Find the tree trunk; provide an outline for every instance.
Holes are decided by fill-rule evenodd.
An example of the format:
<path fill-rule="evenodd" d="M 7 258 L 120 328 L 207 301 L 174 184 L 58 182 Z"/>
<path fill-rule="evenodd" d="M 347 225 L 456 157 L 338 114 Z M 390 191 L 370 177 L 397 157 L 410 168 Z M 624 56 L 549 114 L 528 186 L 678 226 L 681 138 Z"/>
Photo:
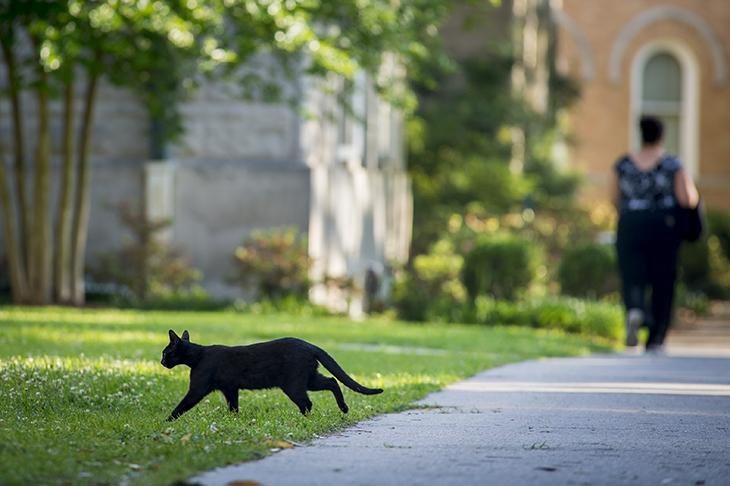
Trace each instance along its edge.
<path fill-rule="evenodd" d="M 15 223 L 15 217 L 13 213 L 10 194 L 7 187 L 6 168 L 4 157 L 0 157 L 0 206 L 2 210 L 2 215 L 5 244 L 8 261 L 13 302 L 17 304 L 27 303 L 27 277 L 17 243 L 17 237 Z"/>
<path fill-rule="evenodd" d="M 8 95 L 10 100 L 13 131 L 13 144 L 15 175 L 15 192 L 17 196 L 18 224 L 18 232 L 19 244 L 17 248 L 18 262 L 21 266 L 22 274 L 28 274 L 28 255 L 30 243 L 28 237 L 29 221 L 25 163 L 25 141 L 22 111 L 22 106 L 16 60 L 12 47 L 11 33 L 4 31 L 0 35 L 0 47 L 3 53 L 8 81 Z"/>
<path fill-rule="evenodd" d="M 98 71 L 90 72 L 84 100 L 84 109 L 80 131 L 78 148 L 77 185 L 72 236 L 72 297 L 74 305 L 83 305 L 85 298 L 84 274 L 86 245 L 90 207 L 90 173 L 89 154 L 91 130 L 93 119 L 93 114 L 98 82 Z"/>
<path fill-rule="evenodd" d="M 74 99 L 74 84 L 72 75 L 65 85 L 64 94 L 63 133 L 63 158 L 56 224 L 54 264 L 54 297 L 57 303 L 67 303 L 71 301 L 71 292 L 72 288 L 71 281 L 72 272 L 71 263 L 71 227 L 73 211 L 72 200 L 73 189 L 72 185 L 73 171 L 73 121 Z"/>
<path fill-rule="evenodd" d="M 38 102 L 38 143 L 34 174 L 33 234 L 30 259 L 31 299 L 34 304 L 48 304 L 51 300 L 51 250 L 52 246 L 50 208 L 50 138 L 49 115 L 48 86 L 47 76 L 42 66 L 38 65 L 39 82 L 36 91 Z M 37 49 L 38 42 L 34 42 Z"/>

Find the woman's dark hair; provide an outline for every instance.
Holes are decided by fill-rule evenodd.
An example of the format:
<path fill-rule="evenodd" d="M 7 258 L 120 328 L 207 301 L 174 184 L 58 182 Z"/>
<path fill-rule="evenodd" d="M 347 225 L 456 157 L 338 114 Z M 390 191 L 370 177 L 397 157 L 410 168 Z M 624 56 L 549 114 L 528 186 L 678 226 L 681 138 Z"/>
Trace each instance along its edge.
<path fill-rule="evenodd" d="M 644 145 L 650 145 L 655 144 L 661 140 L 663 135 L 663 124 L 657 118 L 650 116 L 643 116 L 640 120 L 640 127 L 642 143 Z"/>

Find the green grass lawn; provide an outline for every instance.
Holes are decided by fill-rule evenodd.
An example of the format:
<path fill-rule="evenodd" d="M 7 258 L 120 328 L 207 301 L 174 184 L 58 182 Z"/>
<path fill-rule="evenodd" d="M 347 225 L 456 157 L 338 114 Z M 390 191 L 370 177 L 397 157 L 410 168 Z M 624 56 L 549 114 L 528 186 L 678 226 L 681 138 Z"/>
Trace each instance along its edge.
<path fill-rule="evenodd" d="M 408 408 L 413 401 L 449 383 L 496 365 L 543 356 L 573 355 L 606 350 L 609 346 L 581 337 L 531 329 L 444 325 L 423 325 L 381 321 L 352 322 L 344 318 L 298 317 L 277 314 L 264 316 L 222 312 L 156 312 L 46 308 L 0 308 L 0 483 L 115 483 L 166 484 L 206 469 L 261 457 L 283 440 L 300 443 L 374 415 Z M 159 362 L 169 328 L 191 331 L 191 341 L 203 344 L 243 344 L 286 336 L 300 337 L 323 347 L 356 379 L 366 385 L 385 388 L 384 394 L 367 397 L 344 389 L 351 413 L 342 415 L 329 392 L 310 392 L 315 408 L 305 419 L 280 390 L 241 392 L 239 415 L 228 413 L 222 395 L 215 393 L 174 423 L 163 421 L 188 389 L 188 367 L 164 369 Z"/>

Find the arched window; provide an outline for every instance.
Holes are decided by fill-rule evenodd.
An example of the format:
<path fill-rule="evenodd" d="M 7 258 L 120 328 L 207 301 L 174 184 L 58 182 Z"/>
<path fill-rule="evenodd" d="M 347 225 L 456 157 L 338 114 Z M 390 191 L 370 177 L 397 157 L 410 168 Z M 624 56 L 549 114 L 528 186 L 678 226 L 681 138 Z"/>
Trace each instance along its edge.
<path fill-rule="evenodd" d="M 632 64 L 631 123 L 630 127 L 631 143 L 633 149 L 638 149 L 640 145 L 638 122 L 641 116 L 650 115 L 658 118 L 664 123 L 664 142 L 666 151 L 679 157 L 692 175 L 697 175 L 698 77 L 696 62 L 691 52 L 683 45 L 672 40 L 660 40 L 643 46 L 637 53 Z"/>
<path fill-rule="evenodd" d="M 644 66 L 641 101 L 641 116 L 650 115 L 657 117 L 663 122 L 665 131 L 664 136 L 665 147 L 668 152 L 676 155 L 680 155 L 680 128 L 682 112 L 682 74 L 680 64 L 674 56 L 667 52 L 658 52 L 647 59 Z"/>

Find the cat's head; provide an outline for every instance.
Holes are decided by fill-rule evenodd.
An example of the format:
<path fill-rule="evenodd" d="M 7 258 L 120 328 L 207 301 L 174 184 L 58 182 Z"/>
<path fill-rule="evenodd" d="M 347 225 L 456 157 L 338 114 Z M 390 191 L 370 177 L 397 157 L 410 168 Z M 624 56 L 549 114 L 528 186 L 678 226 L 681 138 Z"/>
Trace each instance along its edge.
<path fill-rule="evenodd" d="M 190 341 L 188 330 L 185 330 L 180 338 L 173 330 L 169 330 L 169 337 L 170 341 L 163 351 L 162 356 L 161 364 L 167 368 L 171 369 L 177 365 L 182 363 L 185 355 L 186 347 Z"/>

